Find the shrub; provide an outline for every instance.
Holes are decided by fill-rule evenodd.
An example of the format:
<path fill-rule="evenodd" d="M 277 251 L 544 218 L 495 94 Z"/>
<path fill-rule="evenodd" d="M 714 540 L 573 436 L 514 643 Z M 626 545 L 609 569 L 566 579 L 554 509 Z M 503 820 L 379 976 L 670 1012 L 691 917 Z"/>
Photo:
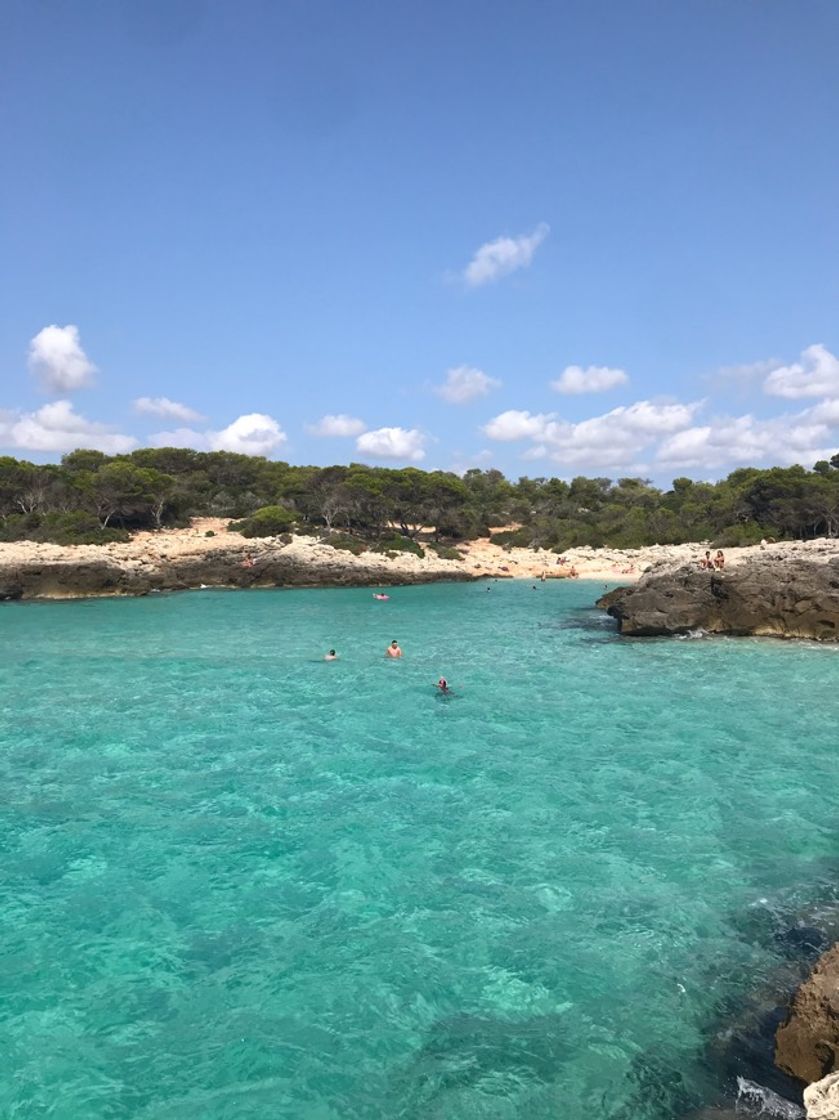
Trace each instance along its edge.
<path fill-rule="evenodd" d="M 341 533 L 336 533 L 322 537 L 325 543 L 336 549 L 348 551 L 355 555 L 359 555 L 363 552 L 368 550 L 369 546 L 365 541 L 347 534 Z"/>
<path fill-rule="evenodd" d="M 455 548 L 438 542 L 434 542 L 427 545 L 434 551 L 438 557 L 442 559 L 462 561 L 464 556 Z"/>
<path fill-rule="evenodd" d="M 205 537 L 210 538 L 215 536 L 216 535 L 214 530 L 207 530 L 204 535 Z"/>
<path fill-rule="evenodd" d="M 261 507 L 251 515 L 241 520 L 230 523 L 228 527 L 231 531 L 239 532 L 247 538 L 274 536 L 288 531 L 293 525 L 297 516 L 287 508 L 277 505 Z"/>
<path fill-rule="evenodd" d="M 749 521 L 728 526 L 721 530 L 712 542 L 712 548 L 740 547 L 758 544 L 765 537 L 770 535 L 768 531 L 753 521 Z"/>
<path fill-rule="evenodd" d="M 407 552 L 421 557 L 424 555 L 424 551 L 420 545 L 415 541 L 409 538 L 397 535 L 392 535 L 377 541 L 373 547 L 373 551 L 377 552 L 398 554 L 400 552 Z"/>
<path fill-rule="evenodd" d="M 507 548 L 517 547 L 522 548 L 532 547 L 534 542 L 533 537 L 533 529 L 525 527 L 515 530 L 508 530 L 492 534 L 491 542 L 502 547 Z"/>
<path fill-rule="evenodd" d="M 127 530 L 113 528 L 101 529 L 97 518 L 92 514 L 82 511 L 73 511 L 66 513 L 15 515 L 8 517 L 0 530 L 0 540 L 9 541 L 27 540 L 64 545 L 99 544 L 126 542 L 132 538 Z"/>

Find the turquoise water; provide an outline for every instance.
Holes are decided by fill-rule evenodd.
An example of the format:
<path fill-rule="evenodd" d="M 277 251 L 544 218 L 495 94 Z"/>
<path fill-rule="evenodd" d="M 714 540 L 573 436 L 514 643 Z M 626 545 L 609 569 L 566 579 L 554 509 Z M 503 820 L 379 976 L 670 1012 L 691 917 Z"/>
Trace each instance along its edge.
<path fill-rule="evenodd" d="M 746 640 L 636 642 L 616 639 L 589 606 L 600 585 L 516 583 L 397 588 L 383 605 L 364 590 L 204 592 L 139 600 L 11 605 L 0 608 L 0 830 L 0 1117 L 27 1120 L 258 1120 L 539 1118 L 657 1120 L 677 1111 L 677 1095 L 649 1082 L 649 1068 L 680 1069 L 688 1098 L 699 1100 L 714 1087 L 702 1050 L 716 1009 L 772 974 L 779 957 L 754 916 L 794 910 L 828 890 L 836 874 L 835 719 L 839 656 L 828 648 Z M 459 696 L 439 698 L 431 685 L 445 672 Z M 393 636 L 406 652 L 400 664 L 381 656 Z M 334 644 L 343 658 L 329 665 L 319 659 Z"/>

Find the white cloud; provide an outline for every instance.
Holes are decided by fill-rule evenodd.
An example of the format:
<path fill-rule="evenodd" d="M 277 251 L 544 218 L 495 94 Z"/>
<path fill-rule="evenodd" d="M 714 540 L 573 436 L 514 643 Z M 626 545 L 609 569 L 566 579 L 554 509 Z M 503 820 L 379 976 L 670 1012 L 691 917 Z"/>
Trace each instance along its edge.
<path fill-rule="evenodd" d="M 188 422 L 192 422 L 203 419 L 202 414 L 181 403 L 173 401 L 166 397 L 151 398 L 147 397 L 140 397 L 133 401 L 133 408 L 140 413 L 172 418 Z"/>
<path fill-rule="evenodd" d="M 35 412 L 19 414 L 7 412 L 0 421 L 0 437 L 8 447 L 26 451 L 62 453 L 82 448 L 99 450 L 109 454 L 125 453 L 138 446 L 138 441 L 133 437 L 117 433 L 109 426 L 89 420 L 74 411 L 72 403 L 67 400 L 58 400 L 43 406 Z"/>
<path fill-rule="evenodd" d="M 248 455 L 267 456 L 286 440 L 286 435 L 276 420 L 266 414 L 250 413 L 239 417 L 225 428 L 220 431 L 208 432 L 207 436 L 211 450 L 235 452 Z"/>
<path fill-rule="evenodd" d="M 81 346 L 78 328 L 74 325 L 69 324 L 63 327 L 52 325 L 45 327 L 33 337 L 29 344 L 28 365 L 30 372 L 39 379 L 44 389 L 53 393 L 71 392 L 90 385 L 97 369 L 87 356 Z"/>
<path fill-rule="evenodd" d="M 810 410 L 798 414 L 760 420 L 749 414 L 738 417 L 721 417 L 706 425 L 688 428 L 671 436 L 660 445 L 657 457 L 659 462 L 679 468 L 703 468 L 720 474 L 720 467 L 730 465 L 758 465 L 765 462 L 786 465 L 801 463 L 806 466 L 820 458 L 828 457 L 834 452 L 824 450 L 831 429 L 828 424 L 813 422 Z"/>
<path fill-rule="evenodd" d="M 344 414 L 326 414 L 316 424 L 307 426 L 309 434 L 320 437 L 339 437 L 344 438 L 357 436 L 364 432 L 366 425 L 363 420 Z"/>
<path fill-rule="evenodd" d="M 415 463 L 424 459 L 426 438 L 423 433 L 416 429 L 407 430 L 400 427 L 385 427 L 360 434 L 356 442 L 357 452 L 378 459 L 407 459 Z"/>
<path fill-rule="evenodd" d="M 801 415 L 809 421 L 822 424 L 826 424 L 831 427 L 839 426 L 839 398 L 824 400 L 812 407 L 804 411 Z"/>
<path fill-rule="evenodd" d="M 839 397 L 839 359 L 822 344 L 814 344 L 802 351 L 799 362 L 774 369 L 764 380 L 764 390 L 769 394 L 792 399 L 811 397 Z"/>
<path fill-rule="evenodd" d="M 508 410 L 495 417 L 482 427 L 482 431 L 488 438 L 498 441 L 514 441 L 526 438 L 539 438 L 546 428 L 553 420 L 553 414 L 533 414 L 525 410 Z"/>
<path fill-rule="evenodd" d="M 596 393 L 605 391 L 627 383 L 629 379 L 625 371 L 617 368 L 590 366 L 585 368 L 572 364 L 565 369 L 558 379 L 551 382 L 551 386 L 555 391 L 565 394 L 573 394 Z"/>
<path fill-rule="evenodd" d="M 276 420 L 265 414 L 252 413 L 241 416 L 224 429 L 200 431 L 187 427 L 155 433 L 147 438 L 150 446 L 188 448 L 202 451 L 226 451 L 255 456 L 268 456 L 287 439 L 286 435 Z"/>
<path fill-rule="evenodd" d="M 514 237 L 502 236 L 479 247 L 463 273 L 463 278 L 468 287 L 477 287 L 496 280 L 514 271 L 529 266 L 536 250 L 549 234 L 549 225 L 541 222 L 531 234 Z"/>
<path fill-rule="evenodd" d="M 535 444 L 524 454 L 529 459 L 548 457 L 555 462 L 583 469 L 626 468 L 630 465 L 637 465 L 643 451 L 661 438 L 689 426 L 702 402 L 658 404 L 648 401 L 640 401 L 628 406 L 622 406 L 602 415 L 575 423 L 560 420 L 553 414 L 532 414 L 526 411 L 510 410 L 494 418 L 482 429 L 489 438 L 502 441 L 529 439 Z"/>
<path fill-rule="evenodd" d="M 435 392 L 446 401 L 453 404 L 463 404 L 475 399 L 486 395 L 501 385 L 501 381 L 491 377 L 479 369 L 465 365 L 448 369 L 446 380 L 442 385 L 435 387 Z"/>
<path fill-rule="evenodd" d="M 663 436 L 673 433 L 689 425 L 701 404 L 655 404 L 649 401 L 640 401 L 628 406 L 623 406 L 601 415 L 574 424 L 556 423 L 548 426 L 541 440 L 547 447 L 552 460 L 565 465 L 588 469 L 621 468 L 626 469 L 637 462 L 647 448 Z"/>

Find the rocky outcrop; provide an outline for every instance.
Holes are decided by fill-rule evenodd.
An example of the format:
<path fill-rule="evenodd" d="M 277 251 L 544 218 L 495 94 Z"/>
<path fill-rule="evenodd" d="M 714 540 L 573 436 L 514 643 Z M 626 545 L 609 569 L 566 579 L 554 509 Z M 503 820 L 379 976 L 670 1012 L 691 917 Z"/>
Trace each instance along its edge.
<path fill-rule="evenodd" d="M 409 584 L 449 580 L 467 580 L 476 578 L 453 561 L 427 560 L 412 567 L 389 561 L 384 555 L 366 554 L 358 557 L 324 546 L 306 553 L 300 550 L 262 547 L 252 562 L 246 558 L 241 547 L 224 547 L 192 553 L 131 557 L 101 548 L 80 547 L 75 554 L 54 559 L 0 560 L 0 600 L 81 598 L 91 596 L 132 596 L 202 587 L 253 588 L 292 587 L 326 587 Z"/>
<path fill-rule="evenodd" d="M 663 636 L 699 631 L 737 635 L 764 635 L 839 641 L 839 558 L 805 559 L 763 554 L 722 572 L 701 571 L 695 566 L 657 567 L 647 572 L 636 585 L 619 589 L 602 597 L 597 604 L 618 621 L 620 632 L 629 636 Z"/>
<path fill-rule="evenodd" d="M 833 1073 L 807 1087 L 804 1091 L 804 1099 L 807 1120 L 839 1120 L 839 1073 Z"/>
<path fill-rule="evenodd" d="M 810 1083 L 818 1081 L 827 1075 L 839 1071 L 839 943 L 820 957 L 810 976 L 799 988 L 792 1002 L 788 1016 L 777 1030 L 775 1061 L 780 1068 L 802 1081 Z"/>

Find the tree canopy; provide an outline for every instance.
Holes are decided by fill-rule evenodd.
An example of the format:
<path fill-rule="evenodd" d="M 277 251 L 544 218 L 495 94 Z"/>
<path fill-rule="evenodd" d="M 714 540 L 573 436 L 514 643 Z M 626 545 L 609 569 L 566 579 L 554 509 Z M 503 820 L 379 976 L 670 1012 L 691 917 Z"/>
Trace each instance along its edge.
<path fill-rule="evenodd" d="M 184 525 L 194 516 L 217 516 L 241 522 L 251 534 L 275 533 L 292 529 L 377 541 L 423 537 L 442 543 L 484 536 L 494 527 L 501 542 L 561 549 L 580 545 L 630 547 L 708 539 L 723 545 L 747 544 L 771 535 L 777 539 L 839 535 L 839 454 L 806 467 L 739 468 L 715 484 L 678 477 L 667 490 L 642 479 L 523 477 L 513 483 L 497 470 L 471 469 L 462 476 L 449 472 L 373 467 L 357 463 L 324 467 L 301 466 L 228 452 L 202 452 L 173 448 L 146 448 L 115 457 L 87 449 L 66 454 L 60 464 L 38 465 L 6 456 L 0 458 L 0 539 L 54 540 L 68 543 L 122 538 L 132 531 Z"/>

